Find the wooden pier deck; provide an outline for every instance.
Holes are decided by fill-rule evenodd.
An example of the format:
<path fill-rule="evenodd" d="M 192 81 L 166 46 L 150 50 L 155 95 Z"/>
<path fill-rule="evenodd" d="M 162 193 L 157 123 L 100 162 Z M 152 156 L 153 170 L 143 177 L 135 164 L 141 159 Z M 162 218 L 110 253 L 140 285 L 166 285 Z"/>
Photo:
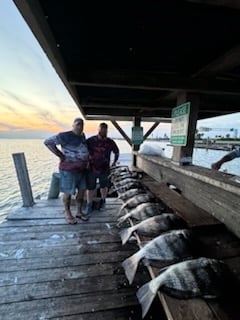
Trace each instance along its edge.
<path fill-rule="evenodd" d="M 78 225 L 67 225 L 63 216 L 63 209 L 61 200 L 40 201 L 32 208 L 22 208 L 10 215 L 8 220 L 0 224 L 0 320 L 43 320 L 48 319 L 87 320 L 136 320 L 141 319 L 141 309 L 136 297 L 136 291 L 143 284 L 159 274 L 159 268 L 164 266 L 159 263 L 151 264 L 146 267 L 140 263 L 133 285 L 129 285 L 121 266 L 121 262 L 139 249 L 136 241 L 122 246 L 119 235 L 119 230 L 115 226 L 117 213 L 121 204 L 118 199 L 109 198 L 106 211 L 94 211 L 88 222 L 79 221 Z M 196 207 L 192 207 L 190 203 L 174 192 L 158 185 L 148 178 L 144 181 L 153 191 L 184 218 L 192 229 L 201 244 L 202 255 L 212 258 L 223 259 L 240 281 L 240 240 L 215 219 Z M 240 307 L 236 301 L 208 301 L 201 299 L 178 300 L 159 293 L 145 319 L 178 320 L 240 320 Z"/>
<path fill-rule="evenodd" d="M 118 199 L 108 199 L 108 207 L 104 212 L 94 211 L 88 222 L 80 222 L 76 225 L 67 225 L 63 216 L 63 208 L 61 200 L 40 201 L 32 208 L 22 208 L 10 215 L 8 220 L 0 224 L 0 320 L 60 319 L 77 320 L 141 319 L 141 309 L 137 301 L 136 294 L 137 288 L 150 279 L 147 271 L 144 267 L 138 272 L 136 280 L 133 285 L 129 285 L 121 267 L 122 261 L 136 251 L 136 244 L 129 244 L 122 246 L 119 235 L 119 230 L 115 228 L 116 214 L 121 203 Z M 154 305 L 147 318 L 154 319 Z M 161 307 L 158 302 L 157 307 L 158 320 L 161 313 Z"/>

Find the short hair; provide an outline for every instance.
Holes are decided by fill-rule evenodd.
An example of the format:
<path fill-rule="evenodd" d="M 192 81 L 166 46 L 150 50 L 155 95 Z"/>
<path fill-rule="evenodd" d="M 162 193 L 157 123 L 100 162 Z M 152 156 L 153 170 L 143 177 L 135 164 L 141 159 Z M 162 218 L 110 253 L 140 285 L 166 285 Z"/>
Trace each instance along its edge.
<path fill-rule="evenodd" d="M 103 127 L 107 129 L 108 127 L 109 126 L 105 123 L 100 123 L 99 127 Z"/>
<path fill-rule="evenodd" d="M 79 122 L 83 123 L 84 122 L 82 118 L 75 118 L 73 122 L 74 124 L 77 123 L 81 123 Z"/>

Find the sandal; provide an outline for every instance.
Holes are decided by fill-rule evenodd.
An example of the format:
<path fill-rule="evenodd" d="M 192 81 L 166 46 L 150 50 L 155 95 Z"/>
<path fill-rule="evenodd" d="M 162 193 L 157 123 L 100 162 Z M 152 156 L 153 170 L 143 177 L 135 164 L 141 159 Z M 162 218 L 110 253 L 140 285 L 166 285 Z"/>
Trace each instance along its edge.
<path fill-rule="evenodd" d="M 74 217 L 65 215 L 65 219 L 68 224 L 73 224 L 71 225 L 76 224 L 77 224 L 77 219 Z"/>
<path fill-rule="evenodd" d="M 84 214 L 80 213 L 78 213 L 77 215 L 76 213 L 76 218 L 78 218 L 84 221 L 90 220 L 89 219 L 89 217 Z"/>

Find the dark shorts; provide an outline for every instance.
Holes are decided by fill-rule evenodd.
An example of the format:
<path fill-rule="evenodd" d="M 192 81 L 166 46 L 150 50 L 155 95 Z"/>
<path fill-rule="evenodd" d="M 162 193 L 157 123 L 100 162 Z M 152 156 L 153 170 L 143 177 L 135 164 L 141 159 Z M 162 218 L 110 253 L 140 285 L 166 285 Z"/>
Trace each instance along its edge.
<path fill-rule="evenodd" d="M 85 171 L 80 173 L 73 173 L 68 171 L 62 170 L 60 170 L 60 191 L 66 194 L 69 194 L 74 195 L 76 192 L 76 190 L 82 190 L 86 189 L 86 173 Z"/>
<path fill-rule="evenodd" d="M 100 188 L 110 187 L 110 182 L 108 178 L 109 172 L 107 172 L 99 174 L 89 171 L 87 174 L 87 179 L 86 177 L 87 184 L 87 188 L 88 190 L 92 190 L 96 189 L 97 178 L 99 180 Z"/>

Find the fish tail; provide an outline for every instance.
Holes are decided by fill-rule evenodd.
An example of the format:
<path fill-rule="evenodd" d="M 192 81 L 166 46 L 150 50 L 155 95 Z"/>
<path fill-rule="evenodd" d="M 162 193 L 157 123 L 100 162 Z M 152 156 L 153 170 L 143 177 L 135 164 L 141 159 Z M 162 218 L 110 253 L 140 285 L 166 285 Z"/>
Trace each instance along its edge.
<path fill-rule="evenodd" d="M 137 270 L 139 259 L 138 255 L 136 252 L 135 254 L 128 258 L 123 261 L 122 265 L 124 269 L 126 276 L 129 282 L 129 284 L 132 284 L 133 281 Z"/>
<path fill-rule="evenodd" d="M 142 318 L 144 318 L 150 308 L 153 301 L 156 295 L 157 291 L 156 292 L 152 292 L 150 284 L 156 279 L 154 279 L 140 287 L 136 294 L 139 302 L 141 304 L 142 312 Z"/>
<path fill-rule="evenodd" d="M 118 221 L 117 226 L 120 227 L 121 225 L 128 217 L 126 215 L 121 217 L 118 219 Z"/>
<path fill-rule="evenodd" d="M 128 227 L 130 228 L 126 228 L 121 231 L 120 232 L 120 236 L 122 241 L 122 245 L 123 245 L 127 242 L 131 235 L 134 230 L 133 230 L 134 228 L 132 227 Z"/>
<path fill-rule="evenodd" d="M 127 205 L 125 202 L 121 207 L 117 215 L 118 217 L 122 215 L 122 212 Z"/>

